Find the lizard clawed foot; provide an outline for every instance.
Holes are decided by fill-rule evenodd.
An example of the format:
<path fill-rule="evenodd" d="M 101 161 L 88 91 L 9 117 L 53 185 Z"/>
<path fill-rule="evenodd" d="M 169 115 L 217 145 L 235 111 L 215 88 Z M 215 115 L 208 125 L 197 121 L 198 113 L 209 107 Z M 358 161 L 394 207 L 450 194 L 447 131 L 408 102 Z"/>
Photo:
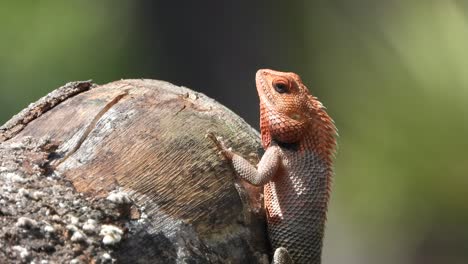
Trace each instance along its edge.
<path fill-rule="evenodd" d="M 224 143 L 222 137 L 218 137 L 213 134 L 215 133 L 209 132 L 205 135 L 206 138 L 210 138 L 216 145 L 221 154 L 226 158 L 226 159 L 231 160 L 233 156 L 233 153 L 231 148 L 227 148 Z"/>
<path fill-rule="evenodd" d="M 272 264 L 293 264 L 293 262 L 286 248 L 282 247 L 280 247 L 275 250 L 275 251 L 273 259 Z"/>

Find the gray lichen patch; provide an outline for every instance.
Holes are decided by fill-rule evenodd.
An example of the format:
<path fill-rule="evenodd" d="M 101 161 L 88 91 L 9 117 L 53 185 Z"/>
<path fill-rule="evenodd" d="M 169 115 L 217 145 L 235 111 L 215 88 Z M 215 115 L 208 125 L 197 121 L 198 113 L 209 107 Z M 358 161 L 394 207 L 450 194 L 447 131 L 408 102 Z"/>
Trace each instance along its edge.
<path fill-rule="evenodd" d="M 114 192 L 110 192 L 106 199 L 116 204 L 130 204 L 131 202 L 131 200 L 126 192 L 122 191 L 112 191 Z"/>
<path fill-rule="evenodd" d="M 76 192 L 70 183 L 48 166 L 48 159 L 50 151 L 54 149 L 53 143 L 46 139 L 36 140 L 25 138 L 20 143 L 8 144 L 8 142 L 0 143 L 0 263 L 107 263 L 115 263 L 114 248 L 107 245 L 115 245 L 126 237 L 125 229 L 119 226 L 125 226 L 128 220 L 122 210 L 111 201 L 101 198 L 92 198 Z M 114 228 L 105 234 L 111 236 L 112 243 L 103 243 L 103 236 L 98 232 L 109 226 Z M 123 194 L 117 191 L 117 201 L 131 202 Z M 106 242 L 110 241 L 107 237 Z"/>
<path fill-rule="evenodd" d="M 106 245 L 114 245 L 120 242 L 122 238 L 123 232 L 121 229 L 113 225 L 102 225 L 101 228 L 100 235 L 103 236 L 102 242 Z"/>

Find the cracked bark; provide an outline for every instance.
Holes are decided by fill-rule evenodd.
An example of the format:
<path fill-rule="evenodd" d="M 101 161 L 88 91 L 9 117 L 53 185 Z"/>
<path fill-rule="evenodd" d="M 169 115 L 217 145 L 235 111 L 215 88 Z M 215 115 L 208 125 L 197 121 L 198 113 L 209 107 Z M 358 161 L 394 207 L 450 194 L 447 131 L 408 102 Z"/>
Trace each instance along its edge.
<path fill-rule="evenodd" d="M 103 200 L 117 190 L 129 196 L 132 205 L 120 207 L 118 218 L 100 220 L 104 223 L 113 222 L 124 230 L 124 239 L 116 246 L 98 245 L 110 251 L 111 257 L 123 263 L 266 263 L 268 250 L 264 229 L 264 222 L 259 188 L 253 188 L 238 181 L 232 170 L 205 135 L 210 132 L 223 137 L 227 143 L 244 156 L 251 156 L 255 163 L 260 146 L 258 133 L 228 109 L 202 94 L 161 81 L 149 80 L 123 80 L 99 86 L 86 82 L 71 83 L 55 91 L 23 111 L 0 128 L 0 146 L 8 147 L 23 142 L 25 138 L 41 139 L 45 138 L 57 145 L 42 164 L 48 164 L 44 174 L 56 174 L 73 185 L 73 193 L 91 198 L 90 207 L 94 200 Z M 106 262 L 88 251 L 86 260 Z"/>

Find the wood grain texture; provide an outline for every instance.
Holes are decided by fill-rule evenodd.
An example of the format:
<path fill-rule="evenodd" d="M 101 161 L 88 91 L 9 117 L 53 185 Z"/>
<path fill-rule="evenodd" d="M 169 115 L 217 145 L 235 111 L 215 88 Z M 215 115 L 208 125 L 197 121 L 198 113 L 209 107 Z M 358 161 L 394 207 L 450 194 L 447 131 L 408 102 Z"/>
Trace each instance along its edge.
<path fill-rule="evenodd" d="M 16 115 L 2 126 L 0 128 L 0 143 L 14 136 L 18 133 L 30 122 L 41 115 L 67 99 L 77 94 L 90 89 L 94 85 L 89 81 L 79 81 L 77 82 L 72 82 L 68 83 L 52 92 L 31 105 Z"/>
<path fill-rule="evenodd" d="M 117 190 L 127 193 L 135 205 L 125 224 L 126 231 L 125 238 L 114 252 L 114 256 L 123 263 L 266 263 L 268 250 L 260 193 L 261 189 L 245 185 L 237 180 L 231 167 L 218 152 L 214 144 L 204 136 L 212 131 L 243 156 L 251 156 L 254 163 L 258 158 L 257 154 L 261 148 L 258 133 L 230 110 L 202 94 L 161 81 L 151 80 L 121 80 L 76 93 L 26 122 L 10 138 L 4 137 L 9 143 L 22 140 L 26 135 L 35 138 L 48 137 L 59 145 L 50 158 L 51 167 L 72 182 L 77 192 L 83 193 L 90 197 L 102 198 Z"/>

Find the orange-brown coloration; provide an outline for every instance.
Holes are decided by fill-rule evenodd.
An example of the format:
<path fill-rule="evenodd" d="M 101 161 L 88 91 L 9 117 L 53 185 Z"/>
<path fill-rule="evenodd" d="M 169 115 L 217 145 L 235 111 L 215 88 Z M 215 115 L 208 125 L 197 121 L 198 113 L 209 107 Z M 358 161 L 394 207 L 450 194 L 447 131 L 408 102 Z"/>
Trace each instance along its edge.
<path fill-rule="evenodd" d="M 337 133 L 336 128 L 333 121 L 326 112 L 324 107 L 318 99 L 310 94 L 307 88 L 302 82 L 301 78 L 297 74 L 290 72 L 281 72 L 268 69 L 262 69 L 257 72 L 256 77 L 256 83 L 257 89 L 260 99 L 260 124 L 263 148 L 265 149 L 270 145 L 272 138 L 280 142 L 289 143 L 299 143 L 299 150 L 309 150 L 313 151 L 325 160 L 331 166 L 332 157 L 334 153 L 336 145 L 335 137 Z M 286 84 L 287 91 L 283 93 L 278 93 L 274 87 L 276 83 Z"/>
<path fill-rule="evenodd" d="M 336 144 L 335 138 L 336 130 L 332 120 L 325 111 L 321 103 L 311 95 L 299 76 L 293 73 L 280 72 L 271 70 L 258 70 L 256 77 L 257 88 L 260 99 L 260 122 L 262 141 L 265 152 L 256 168 L 245 159 L 218 143 L 219 147 L 226 158 L 231 161 L 233 166 L 239 177 L 255 185 L 264 185 L 264 205 L 265 205 L 269 239 L 275 252 L 275 259 L 288 259 L 284 254 L 289 255 L 295 263 L 320 263 L 326 215 L 330 192 L 330 185 L 332 173 L 332 158 Z"/>
<path fill-rule="evenodd" d="M 257 72 L 256 77 L 256 84 L 260 100 L 260 121 L 263 149 L 276 148 L 276 144 L 293 144 L 297 150 L 292 152 L 285 149 L 280 150 L 281 164 L 272 179 L 264 187 L 264 196 L 270 240 L 276 249 L 286 247 L 294 261 L 298 263 L 320 263 L 321 250 L 327 210 L 331 188 L 332 166 L 332 159 L 336 145 L 336 129 L 332 120 L 316 97 L 312 96 L 297 74 L 264 69 Z"/>

